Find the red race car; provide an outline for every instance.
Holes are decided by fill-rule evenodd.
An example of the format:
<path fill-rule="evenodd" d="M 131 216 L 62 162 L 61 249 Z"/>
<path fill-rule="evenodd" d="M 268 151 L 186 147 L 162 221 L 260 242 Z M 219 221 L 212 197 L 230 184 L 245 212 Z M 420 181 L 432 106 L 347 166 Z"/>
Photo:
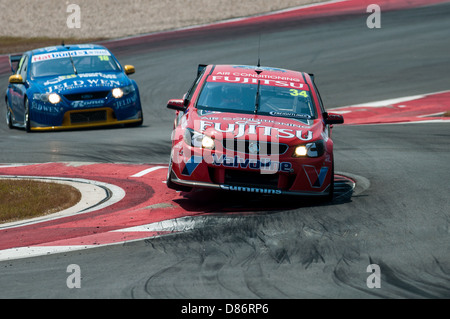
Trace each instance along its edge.
<path fill-rule="evenodd" d="M 193 188 L 208 188 L 236 192 L 247 192 L 271 195 L 321 196 L 326 200 L 332 200 L 334 187 L 334 175 L 333 142 L 331 138 L 331 129 L 333 124 L 344 123 L 341 115 L 327 113 L 323 105 L 311 74 L 283 69 L 255 66 L 221 65 L 199 65 L 196 79 L 184 98 L 169 100 L 167 107 L 177 111 L 172 136 L 172 148 L 167 179 L 167 187 L 178 190 L 187 191 Z"/>

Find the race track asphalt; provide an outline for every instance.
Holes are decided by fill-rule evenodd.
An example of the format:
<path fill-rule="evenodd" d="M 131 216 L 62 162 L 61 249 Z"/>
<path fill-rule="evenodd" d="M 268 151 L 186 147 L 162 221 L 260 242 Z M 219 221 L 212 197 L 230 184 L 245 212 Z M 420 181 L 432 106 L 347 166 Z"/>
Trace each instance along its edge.
<path fill-rule="evenodd" d="M 359 187 L 352 197 L 326 205 L 300 202 L 286 203 L 269 202 L 254 213 L 229 214 L 215 213 L 196 218 L 197 227 L 186 233 L 69 253 L 0 262 L 0 298 L 363 298 L 450 298 L 450 229 L 449 196 L 450 128 L 447 122 L 387 125 L 335 126 L 334 131 L 336 171 L 361 177 Z M 144 127 L 28 134 L 20 130 L 9 130 L 4 123 L 0 125 L 0 163 L 36 163 L 72 161 L 120 163 L 166 163 L 170 152 L 170 136 L 173 113 L 165 107 L 168 99 L 181 97 L 193 80 L 198 63 L 223 63 L 256 64 L 258 56 L 258 43 L 261 38 L 260 58 L 263 65 L 303 70 L 314 73 L 325 104 L 329 108 L 447 90 L 450 86 L 450 43 L 448 39 L 450 3 L 382 13 L 381 29 L 366 28 L 367 13 L 278 24 L 269 24 L 199 37 L 190 42 L 189 38 L 141 47 L 137 53 L 132 50 L 117 50 L 119 59 L 124 64 L 133 64 L 137 71 L 133 77 L 139 84 L 144 105 Z M 67 266 L 79 264 L 82 276 L 81 289 L 69 289 L 66 284 Z M 381 288 L 369 288 L 367 267 L 372 264 L 380 265 Z M 223 202 L 246 208 L 239 198 L 226 198 Z M 7 75 L 1 75 L 1 93 L 6 89 Z"/>

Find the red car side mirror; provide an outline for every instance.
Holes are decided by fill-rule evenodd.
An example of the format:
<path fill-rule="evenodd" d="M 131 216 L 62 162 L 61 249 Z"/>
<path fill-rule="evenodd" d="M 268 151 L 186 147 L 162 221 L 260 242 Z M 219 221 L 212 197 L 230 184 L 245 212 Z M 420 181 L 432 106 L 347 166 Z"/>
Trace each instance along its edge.
<path fill-rule="evenodd" d="M 179 111 L 185 111 L 186 109 L 186 107 L 183 99 L 172 99 L 168 101 L 167 108 Z"/>
<path fill-rule="evenodd" d="M 340 114 L 328 113 L 325 112 L 324 114 L 324 118 L 325 124 L 343 124 L 344 122 L 344 117 L 341 115 Z"/>

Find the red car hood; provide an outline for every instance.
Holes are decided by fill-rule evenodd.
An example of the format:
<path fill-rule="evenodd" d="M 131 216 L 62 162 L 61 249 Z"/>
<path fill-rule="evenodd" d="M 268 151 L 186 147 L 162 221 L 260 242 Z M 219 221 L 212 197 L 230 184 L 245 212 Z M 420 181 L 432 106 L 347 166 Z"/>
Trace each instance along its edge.
<path fill-rule="evenodd" d="M 323 130 L 323 122 L 319 119 L 300 119 L 262 115 L 231 113 L 210 113 L 202 115 L 196 112 L 192 112 L 187 114 L 188 127 L 215 138 L 223 139 L 227 138 L 244 139 L 283 143 L 290 144 L 298 144 L 304 142 L 309 142 L 321 138 Z"/>

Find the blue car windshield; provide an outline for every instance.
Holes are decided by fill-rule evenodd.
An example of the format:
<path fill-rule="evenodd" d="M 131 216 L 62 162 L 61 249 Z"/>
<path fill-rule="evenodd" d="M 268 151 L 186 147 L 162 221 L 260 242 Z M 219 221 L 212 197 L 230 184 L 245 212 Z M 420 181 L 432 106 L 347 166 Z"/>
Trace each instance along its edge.
<path fill-rule="evenodd" d="M 255 113 L 255 108 L 257 114 L 302 119 L 310 119 L 315 118 L 314 106 L 310 96 L 310 92 L 306 90 L 295 89 L 287 87 L 281 87 L 266 85 L 260 85 L 259 90 L 259 98 L 257 98 L 257 90 L 258 86 L 254 84 L 230 83 L 219 83 L 207 82 L 202 90 L 197 102 L 197 108 L 206 111 L 247 113 L 250 114 Z"/>
<path fill-rule="evenodd" d="M 58 52 L 47 54 L 33 55 L 31 63 L 31 77 L 41 77 L 65 75 L 69 74 L 80 73 L 105 72 L 119 71 L 120 67 L 107 50 L 80 50 L 76 51 Z"/>

